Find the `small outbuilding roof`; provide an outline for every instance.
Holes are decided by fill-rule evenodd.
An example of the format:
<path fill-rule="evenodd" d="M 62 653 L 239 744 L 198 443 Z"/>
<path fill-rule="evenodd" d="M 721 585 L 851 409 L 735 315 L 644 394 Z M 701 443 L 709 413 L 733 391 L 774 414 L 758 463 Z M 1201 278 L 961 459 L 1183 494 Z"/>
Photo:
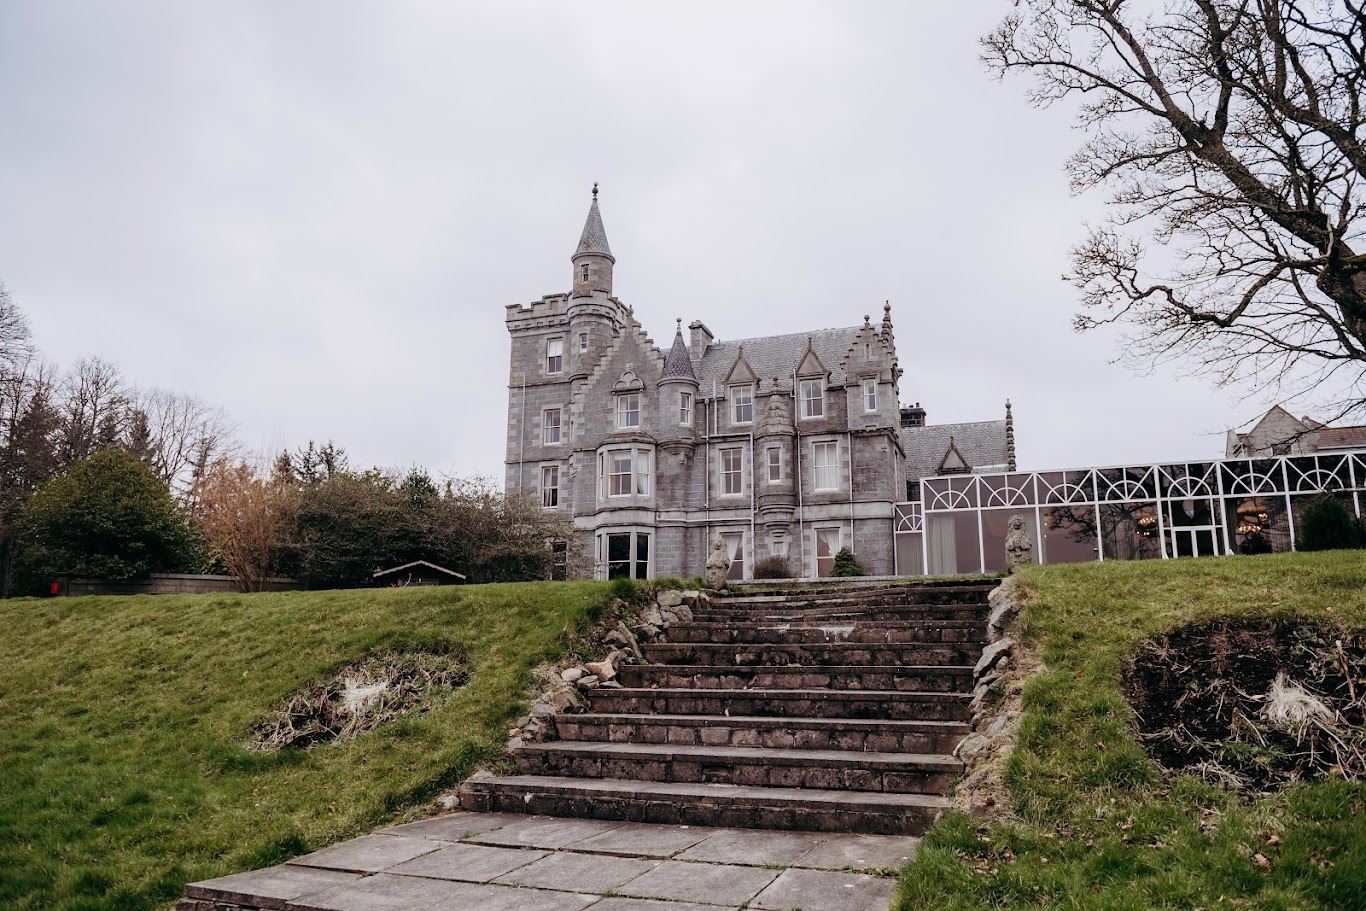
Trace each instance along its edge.
<path fill-rule="evenodd" d="M 462 582 L 466 580 L 465 575 L 429 562 L 424 560 L 417 560 L 399 566 L 375 572 L 371 578 L 378 579 L 382 577 L 418 567 L 424 567 L 450 576 Z"/>

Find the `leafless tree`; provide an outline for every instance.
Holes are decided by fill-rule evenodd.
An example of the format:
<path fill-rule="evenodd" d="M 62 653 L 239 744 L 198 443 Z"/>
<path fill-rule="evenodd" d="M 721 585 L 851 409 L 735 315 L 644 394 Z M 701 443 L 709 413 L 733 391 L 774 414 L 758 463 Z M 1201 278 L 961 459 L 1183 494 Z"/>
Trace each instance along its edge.
<path fill-rule="evenodd" d="M 63 464 L 69 465 L 119 444 L 131 414 L 132 392 L 116 366 L 97 357 L 79 360 L 62 381 L 60 393 L 61 422 L 59 451 Z"/>
<path fill-rule="evenodd" d="M 151 444 L 151 465 L 183 503 L 190 498 L 198 475 L 217 461 L 237 455 L 237 445 L 233 437 L 234 425 L 222 409 L 210 407 L 195 396 L 157 389 L 139 392 L 136 398 L 138 408 L 146 415 Z"/>
<path fill-rule="evenodd" d="M 1334 391 L 1334 417 L 1366 410 L 1366 256 L 1362 256 L 1366 170 L 1362 84 L 1366 76 L 1366 21 L 1361 0 L 1174 0 L 1162 7 L 1153 0 L 1017 0 L 1015 9 L 983 42 L 987 65 L 998 74 L 1019 70 L 1034 76 L 1033 101 L 1040 105 L 1073 99 L 1090 138 L 1068 163 L 1074 190 L 1108 187 L 1114 214 L 1074 250 L 1070 279 L 1080 290 L 1083 309 L 1074 322 L 1079 331 L 1118 322 L 1127 328 L 1128 360 L 1141 366 L 1176 360 L 1224 385 L 1243 385 L 1253 395 L 1268 385 L 1300 393 L 1322 383 Z"/>
<path fill-rule="evenodd" d="M 34 354 L 31 331 L 26 315 L 18 306 L 2 282 L 0 282 L 0 373 L 9 374 L 20 372 L 30 361 Z"/>
<path fill-rule="evenodd" d="M 298 512 L 298 493 L 287 480 L 260 472 L 244 463 L 221 459 L 209 467 L 197 486 L 195 497 L 198 507 L 195 518 L 204 534 L 213 554 L 237 580 L 243 592 L 262 591 L 269 579 L 276 575 Z"/>

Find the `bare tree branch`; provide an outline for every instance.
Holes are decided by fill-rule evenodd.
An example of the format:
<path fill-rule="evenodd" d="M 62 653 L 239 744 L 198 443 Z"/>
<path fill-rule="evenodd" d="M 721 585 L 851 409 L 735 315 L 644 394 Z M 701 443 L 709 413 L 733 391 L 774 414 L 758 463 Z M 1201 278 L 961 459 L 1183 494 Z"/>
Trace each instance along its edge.
<path fill-rule="evenodd" d="M 1126 360 L 1138 367 L 1176 361 L 1221 383 L 1261 389 L 1284 381 L 1305 388 L 1331 380 L 1347 388 L 1346 412 L 1366 413 L 1366 255 L 1357 252 L 1366 241 L 1366 125 L 1360 100 L 1366 72 L 1366 16 L 1349 0 L 1174 0 L 1162 9 L 1140 0 L 1018 0 L 1015 11 L 983 40 L 984 60 L 997 75 L 1020 70 L 1033 76 L 1036 105 L 1076 99 L 1079 121 L 1092 135 L 1068 163 L 1075 192 L 1107 186 L 1112 215 L 1074 250 L 1070 279 L 1081 291 L 1083 310 L 1075 325 L 1082 330 L 1119 322 L 1128 328 Z"/>

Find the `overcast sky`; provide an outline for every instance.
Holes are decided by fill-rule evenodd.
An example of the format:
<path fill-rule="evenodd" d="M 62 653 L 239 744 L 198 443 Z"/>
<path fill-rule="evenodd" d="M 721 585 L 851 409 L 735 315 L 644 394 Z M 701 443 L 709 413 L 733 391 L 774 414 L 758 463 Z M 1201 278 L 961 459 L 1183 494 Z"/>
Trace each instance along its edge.
<path fill-rule="evenodd" d="M 661 346 L 671 343 L 675 318 L 703 320 L 723 340 L 857 324 L 891 300 L 902 367 L 901 399 L 924 403 L 931 423 L 997 419 L 1013 399 L 1021 467 L 1042 468 L 1220 456 L 1223 431 L 1265 408 L 1165 368 L 1143 378 L 1109 362 L 1119 353 L 1115 336 L 1071 332 L 1076 293 L 1059 279 L 1087 220 L 1100 220 L 1103 198 L 1069 196 L 1062 165 L 1082 139 L 1064 111 L 1031 109 L 1023 81 L 994 82 L 980 63 L 977 41 L 1009 8 L 1009 2 L 634 2 L 85 2 L 5 0 L 0 18 L 0 278 L 30 317 L 41 349 L 63 367 L 88 354 L 116 363 L 131 382 L 191 393 L 230 412 L 247 447 L 263 451 L 333 438 L 359 463 L 501 477 L 508 370 L 504 307 L 569 289 L 570 263 L 595 181 L 615 258 L 615 290 Z"/>

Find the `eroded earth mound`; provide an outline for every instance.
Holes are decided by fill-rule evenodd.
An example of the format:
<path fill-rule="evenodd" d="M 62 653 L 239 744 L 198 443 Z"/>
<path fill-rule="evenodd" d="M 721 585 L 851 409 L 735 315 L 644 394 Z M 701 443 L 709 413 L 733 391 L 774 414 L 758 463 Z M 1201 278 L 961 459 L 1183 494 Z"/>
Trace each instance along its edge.
<path fill-rule="evenodd" d="M 1292 781 L 1331 778 L 1366 779 L 1366 636 L 1362 631 L 1347 631 L 1303 620 L 1225 620 L 1182 627 L 1142 644 L 1127 671 L 1123 688 L 1136 714 L 1140 742 L 1167 770 L 1192 772 L 1233 787 L 1264 791 Z"/>
<path fill-rule="evenodd" d="M 344 665 L 322 679 L 293 693 L 254 731 L 248 748 L 258 750 L 301 748 L 357 736 L 390 721 L 425 711 L 444 695 L 467 682 L 462 655 L 417 651 L 385 650 Z"/>

